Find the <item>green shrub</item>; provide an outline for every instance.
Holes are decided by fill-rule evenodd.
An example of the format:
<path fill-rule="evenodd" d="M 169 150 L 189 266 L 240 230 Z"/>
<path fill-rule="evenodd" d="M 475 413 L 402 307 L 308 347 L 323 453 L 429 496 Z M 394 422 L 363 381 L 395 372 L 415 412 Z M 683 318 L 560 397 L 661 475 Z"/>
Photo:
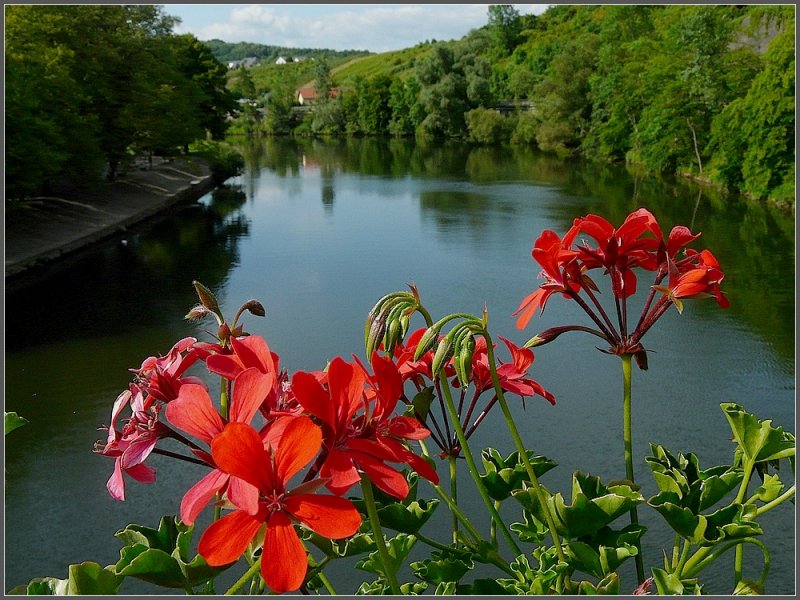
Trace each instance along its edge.
<path fill-rule="evenodd" d="M 213 182 L 218 186 L 228 179 L 241 173 L 245 167 L 244 159 L 240 153 L 230 145 L 224 142 L 219 141 L 203 140 L 194 144 L 191 148 L 192 152 L 200 156 L 208 161 L 211 172 Z"/>

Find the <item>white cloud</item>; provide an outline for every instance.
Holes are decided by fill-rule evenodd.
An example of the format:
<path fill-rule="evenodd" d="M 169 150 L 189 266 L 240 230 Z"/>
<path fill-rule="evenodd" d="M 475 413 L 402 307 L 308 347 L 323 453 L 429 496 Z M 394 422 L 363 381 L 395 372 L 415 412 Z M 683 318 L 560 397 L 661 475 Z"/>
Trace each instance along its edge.
<path fill-rule="evenodd" d="M 319 5 L 231 5 L 225 17 L 212 23 L 195 26 L 181 25 L 175 29 L 180 32 L 190 31 L 202 40 L 217 38 L 231 43 L 244 41 L 279 46 L 306 48 L 359 49 L 381 52 L 409 47 L 426 40 L 440 40 L 459 39 L 472 29 L 486 25 L 488 5 L 455 5 L 451 4 L 429 5 L 388 5 L 374 4 L 370 5 Z M 514 5 L 521 14 L 545 12 L 546 5 Z"/>

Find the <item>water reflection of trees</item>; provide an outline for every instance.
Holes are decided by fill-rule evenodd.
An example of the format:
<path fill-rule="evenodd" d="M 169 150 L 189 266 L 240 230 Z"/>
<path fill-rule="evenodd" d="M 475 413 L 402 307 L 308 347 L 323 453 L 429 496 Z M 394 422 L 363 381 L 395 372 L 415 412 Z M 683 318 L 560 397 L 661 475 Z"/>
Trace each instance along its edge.
<path fill-rule="evenodd" d="M 249 233 L 249 225 L 240 210 L 247 197 L 240 187 L 223 186 L 202 202 L 190 205 L 76 256 L 70 263 L 44 273 L 37 280 L 15 290 L 6 290 L 7 314 L 20 316 L 6 321 L 7 350 L 16 350 L 37 345 L 37 339 L 55 340 L 82 339 L 121 333 L 160 323 L 171 324 L 198 300 L 191 283 L 196 278 L 215 290 L 219 288 L 238 259 L 238 240 Z"/>
<path fill-rule="evenodd" d="M 692 225 L 692 231 L 703 233 L 700 244 L 713 250 L 728 275 L 724 286 L 732 300 L 731 310 L 767 338 L 784 357 L 794 357 L 794 294 L 791 282 L 794 269 L 794 221 L 777 209 L 680 180 L 643 175 L 632 168 L 577 160 L 564 161 L 529 148 L 475 147 L 455 142 L 426 143 L 419 140 L 363 138 L 335 139 L 270 138 L 264 141 L 259 165 L 282 176 L 299 171 L 303 157 L 315 163 L 328 178 L 322 199 L 330 205 L 335 173 L 346 173 L 394 178 L 408 177 L 481 183 L 511 182 L 553 186 L 572 200 L 550 208 L 565 232 L 575 217 L 594 212 L 618 224 L 632 211 L 644 206 L 652 211 L 667 232 L 674 224 Z M 445 231 L 459 224 L 478 235 L 490 225 L 486 199 L 477 191 L 422 191 L 419 202 Z M 498 210 L 495 199 L 492 210 Z"/>

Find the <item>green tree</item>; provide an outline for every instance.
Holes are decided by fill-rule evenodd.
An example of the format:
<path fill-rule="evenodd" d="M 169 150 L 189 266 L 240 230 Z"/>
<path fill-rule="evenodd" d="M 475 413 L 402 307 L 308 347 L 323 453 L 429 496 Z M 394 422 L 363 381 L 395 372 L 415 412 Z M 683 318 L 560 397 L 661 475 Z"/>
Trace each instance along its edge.
<path fill-rule="evenodd" d="M 718 179 L 729 186 L 759 197 L 773 196 L 794 197 L 795 127 L 795 57 L 794 26 L 784 30 L 772 41 L 766 54 L 764 69 L 754 79 L 745 97 L 734 100 L 714 119 L 710 147 L 717 153 L 715 166 Z"/>
<path fill-rule="evenodd" d="M 506 56 L 511 53 L 519 42 L 522 24 L 520 18 L 519 12 L 511 5 L 490 5 L 488 9 L 488 27 L 491 34 L 494 50 L 499 57 Z"/>

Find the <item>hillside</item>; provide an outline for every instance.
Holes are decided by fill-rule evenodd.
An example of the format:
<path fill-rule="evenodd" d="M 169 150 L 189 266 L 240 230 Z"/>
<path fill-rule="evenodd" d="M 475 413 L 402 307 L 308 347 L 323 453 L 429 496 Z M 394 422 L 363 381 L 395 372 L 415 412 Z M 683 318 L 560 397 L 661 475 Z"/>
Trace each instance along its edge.
<path fill-rule="evenodd" d="M 313 48 L 293 48 L 246 42 L 230 43 L 215 39 L 204 42 L 218 60 L 225 64 L 251 57 L 257 58 L 259 64 L 274 64 L 279 57 L 283 57 L 290 61 L 295 58 L 308 60 L 313 59 L 319 60 L 323 58 L 329 61 L 334 61 L 354 56 L 366 55 L 368 52 L 357 50 L 350 50 L 340 51 L 328 49 Z"/>

